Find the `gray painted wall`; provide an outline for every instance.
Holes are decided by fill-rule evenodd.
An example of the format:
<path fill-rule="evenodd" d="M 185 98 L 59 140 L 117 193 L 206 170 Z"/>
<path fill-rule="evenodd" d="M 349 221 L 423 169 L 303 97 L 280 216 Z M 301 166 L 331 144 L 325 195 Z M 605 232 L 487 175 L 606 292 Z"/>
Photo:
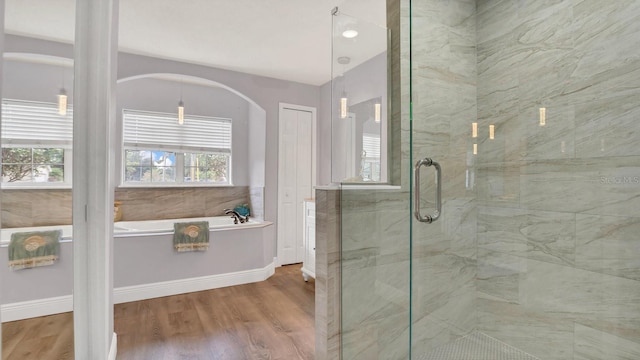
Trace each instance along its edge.
<path fill-rule="evenodd" d="M 167 281 L 185 279 L 243 271 L 262 268 L 273 261 L 273 257 L 265 258 L 263 250 L 273 248 L 269 238 L 263 240 L 263 233 L 268 231 L 269 227 L 210 232 L 210 246 L 207 252 L 198 252 L 176 253 L 172 246 L 173 235 L 145 236 L 118 238 L 114 238 L 114 248 L 117 265 L 114 269 L 114 287 L 132 286 Z"/>
<path fill-rule="evenodd" d="M 240 229 L 221 231 L 211 231 L 210 236 L 210 248 L 207 252 L 184 253 L 176 253 L 172 244 L 172 235 L 121 237 L 114 237 L 114 287 L 116 288 L 229 273 L 263 268 L 273 261 L 272 249 L 274 238 L 269 236 L 271 225 L 263 228 Z M 71 295 L 73 288 L 73 250 L 71 242 L 63 242 L 61 246 L 60 260 L 52 266 L 15 271 L 9 270 L 7 247 L 0 247 L 0 276 L 3 280 L 3 287 L 0 293 L 0 303 L 5 304 Z"/>
<path fill-rule="evenodd" d="M 70 66 L 59 66 L 34 62 L 29 62 L 19 61 L 12 59 L 5 59 L 3 69 L 3 97 L 10 99 L 49 102 L 55 103 L 57 100 L 57 95 L 63 86 L 67 92 L 69 105 L 73 103 L 73 68 Z"/>
<path fill-rule="evenodd" d="M 234 186 L 244 186 L 249 185 L 248 151 L 249 137 L 249 103 L 244 99 L 225 89 L 171 81 L 151 78 L 140 78 L 118 83 L 117 96 L 117 113 L 118 125 L 116 134 L 119 138 L 119 143 L 122 144 L 122 110 L 127 109 L 171 113 L 176 113 L 181 91 L 186 115 L 212 116 L 232 119 L 232 138 L 232 180 Z M 116 157 L 116 168 L 121 178 L 122 164 L 122 157 Z"/>
<path fill-rule="evenodd" d="M 0 247 L 0 276 L 3 286 L 0 295 L 0 304 L 5 304 L 22 301 L 27 301 L 60 296 L 71 295 L 73 288 L 73 253 L 72 242 L 61 243 L 60 252 L 60 257 L 58 262 L 45 268 L 26 269 L 17 271 L 10 270 L 8 266 L 8 247 Z"/>

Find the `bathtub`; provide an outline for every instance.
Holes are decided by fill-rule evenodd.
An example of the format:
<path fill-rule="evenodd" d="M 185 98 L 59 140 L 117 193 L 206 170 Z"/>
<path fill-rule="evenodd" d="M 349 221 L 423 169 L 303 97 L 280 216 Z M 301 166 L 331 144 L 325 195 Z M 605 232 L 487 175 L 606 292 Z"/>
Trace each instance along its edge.
<path fill-rule="evenodd" d="M 148 220 L 142 221 L 122 221 L 114 223 L 113 230 L 114 238 L 147 235 L 156 235 L 165 233 L 169 233 L 173 234 L 174 228 L 174 223 L 179 222 L 208 221 L 210 232 L 248 228 L 263 227 L 271 225 L 271 222 L 252 219 L 245 223 L 234 224 L 232 216 L 219 216 L 217 217 L 183 218 L 179 219 Z M 10 241 L 12 232 L 26 232 L 56 230 L 62 230 L 62 237 L 61 242 L 69 242 L 72 240 L 73 230 L 72 225 L 56 225 L 54 226 L 24 227 L 20 228 L 9 228 L 0 230 L 0 246 L 7 246 Z"/>
<path fill-rule="evenodd" d="M 232 217 L 219 217 L 174 219 L 145 221 L 122 221 L 114 224 L 113 243 L 113 265 L 114 303 L 120 303 L 262 281 L 273 275 L 275 268 L 275 230 L 271 222 L 251 219 L 248 223 L 234 225 Z M 2 322 L 63 312 L 72 310 L 73 260 L 72 225 L 51 226 L 2 229 L 0 251 L 0 276 L 3 280 L 0 301 L 2 305 Z M 8 267 L 7 245 L 13 232 L 49 230 L 62 229 L 62 236 L 59 261 L 51 266 L 12 272 Z M 202 252 L 177 253 L 173 247 L 174 222 L 208 221 L 210 225 L 209 250 Z"/>
<path fill-rule="evenodd" d="M 58 225 L 54 226 L 46 226 L 32 227 L 12 228 L 0 229 L 0 246 L 8 246 L 12 234 L 16 232 L 28 232 L 39 231 L 58 230 L 62 230 L 62 237 L 61 242 L 70 242 L 72 238 L 72 225 Z"/>
<path fill-rule="evenodd" d="M 123 236 L 130 236 L 136 234 L 148 234 L 173 233 L 174 229 L 174 223 L 181 222 L 209 221 L 209 231 L 216 231 L 240 229 L 247 228 L 262 227 L 270 225 L 272 223 L 249 218 L 249 222 L 234 224 L 234 219 L 229 216 L 221 216 L 217 217 L 207 217 L 193 218 L 171 219 L 158 220 L 138 221 L 122 221 L 114 223 L 114 237 Z"/>

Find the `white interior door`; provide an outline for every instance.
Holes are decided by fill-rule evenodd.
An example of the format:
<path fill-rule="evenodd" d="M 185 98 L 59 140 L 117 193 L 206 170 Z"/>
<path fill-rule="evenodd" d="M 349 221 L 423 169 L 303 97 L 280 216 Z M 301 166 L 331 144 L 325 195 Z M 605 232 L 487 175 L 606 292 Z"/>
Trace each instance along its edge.
<path fill-rule="evenodd" d="M 314 161 L 313 157 L 314 135 L 313 127 L 315 112 L 288 107 L 281 107 L 279 125 L 279 155 L 278 178 L 278 219 L 277 223 L 278 235 L 278 261 L 280 265 L 303 262 L 304 251 L 303 234 L 304 199 L 313 197 L 313 171 Z"/>

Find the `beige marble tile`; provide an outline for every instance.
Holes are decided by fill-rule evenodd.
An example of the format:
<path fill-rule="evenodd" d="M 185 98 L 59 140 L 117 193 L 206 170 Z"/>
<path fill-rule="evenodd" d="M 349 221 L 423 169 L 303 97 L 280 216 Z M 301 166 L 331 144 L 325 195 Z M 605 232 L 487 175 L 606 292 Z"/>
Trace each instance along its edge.
<path fill-rule="evenodd" d="M 341 351 L 341 334 L 340 330 L 341 322 L 341 310 L 339 305 L 341 301 L 341 270 L 340 247 L 340 195 L 339 191 L 316 190 L 316 268 L 315 333 L 315 359 L 334 359 L 339 358 Z"/>
<path fill-rule="evenodd" d="M 570 106 L 539 103 L 533 104 L 521 109 L 519 120 L 521 125 L 519 133 L 510 134 L 523 137 L 520 160 L 561 159 L 572 159 L 576 156 L 575 135 L 575 122 L 574 107 Z M 544 126 L 540 125 L 540 108 L 544 108 Z"/>
<path fill-rule="evenodd" d="M 505 343 L 545 360 L 564 360 L 573 358 L 573 322 L 559 320 L 554 313 L 532 311 L 522 304 L 510 302 L 481 293 L 479 293 L 478 302 L 478 330 Z"/>
<path fill-rule="evenodd" d="M 1 195 L 2 199 L 2 228 L 21 227 L 43 226 L 52 225 L 68 225 L 72 223 L 72 199 L 71 190 L 14 190 L 3 190 Z"/>
<path fill-rule="evenodd" d="M 123 221 L 160 219 L 218 216 L 224 216 L 224 208 L 232 208 L 240 204 L 249 204 L 249 187 L 221 187 L 219 188 L 194 188 L 138 189 L 116 189 L 115 200 L 122 201 Z"/>
<path fill-rule="evenodd" d="M 479 209 L 478 224 L 478 244 L 479 248 L 526 258 L 559 264 L 573 266 L 575 262 L 576 242 L 576 225 L 575 214 L 569 213 L 549 212 L 493 207 L 483 207 Z"/>
<path fill-rule="evenodd" d="M 510 208 L 516 208 L 520 207 L 521 186 L 520 171 L 520 163 L 507 162 L 505 163 L 491 163 L 478 165 L 477 170 L 477 195 L 478 203 L 482 205 L 499 206 Z"/>
<path fill-rule="evenodd" d="M 535 313 L 553 314 L 557 321 L 575 321 L 592 328 L 608 332 L 614 335 L 631 340 L 640 338 L 640 309 L 637 305 L 640 300 L 640 282 L 585 270 L 528 260 L 526 280 L 521 286 L 523 294 L 522 301 L 526 307 Z"/>
<path fill-rule="evenodd" d="M 637 120 L 640 116 L 640 88 L 636 92 L 619 96 L 612 96 L 600 99 L 596 99 L 587 103 L 576 105 L 576 127 L 575 131 L 576 147 L 576 157 L 581 158 L 640 155 L 640 132 L 637 128 Z"/>
<path fill-rule="evenodd" d="M 631 360 L 640 358 L 640 342 L 627 340 L 610 334 L 606 332 L 601 331 L 576 323 L 574 330 L 575 335 L 574 346 L 574 360 L 598 360 L 602 359 L 613 360 Z"/>
<path fill-rule="evenodd" d="M 576 267 L 640 281 L 640 258 L 638 254 L 638 234 L 640 234 L 640 217 L 620 217 L 578 214 L 576 224 L 576 249 L 575 253 Z"/>
<path fill-rule="evenodd" d="M 478 4 L 478 25 L 477 32 L 479 43 L 485 41 L 492 40 L 501 36 L 512 34 L 519 22 L 518 15 L 518 2 L 507 0 L 500 0 L 496 1 L 480 1 Z"/>
<path fill-rule="evenodd" d="M 626 64 L 628 60 L 633 58 L 637 59 L 637 50 L 640 46 L 640 40 L 637 35 L 640 30 L 640 4 L 633 0 L 627 0 L 604 2 L 595 0 L 574 1 L 573 13 L 574 23 L 574 30 L 573 35 L 576 48 L 582 54 L 575 76 L 582 77 L 589 77 Z"/>
<path fill-rule="evenodd" d="M 521 294 L 520 290 L 521 282 L 525 279 L 527 272 L 527 259 L 499 252 L 484 250 L 479 251 L 477 264 L 478 264 L 476 284 L 478 291 L 488 295 L 495 299 L 499 299 L 504 302 L 517 303 L 521 303 Z"/>
<path fill-rule="evenodd" d="M 527 163 L 521 168 L 520 185 L 520 207 L 532 209 L 565 212 L 576 212 L 617 216 L 625 216 L 634 212 L 640 205 L 640 198 L 636 196 L 640 183 L 635 183 L 634 179 L 640 175 L 640 163 L 637 156 L 589 159 L 539 161 Z"/>

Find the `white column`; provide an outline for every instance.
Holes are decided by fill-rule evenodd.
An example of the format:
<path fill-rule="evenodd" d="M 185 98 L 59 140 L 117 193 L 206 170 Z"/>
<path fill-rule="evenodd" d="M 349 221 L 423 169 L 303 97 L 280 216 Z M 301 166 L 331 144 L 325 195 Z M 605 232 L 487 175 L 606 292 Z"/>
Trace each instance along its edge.
<path fill-rule="evenodd" d="M 74 300 L 74 334 L 76 359 L 104 360 L 108 358 L 113 335 L 113 241 L 112 236 L 114 188 L 113 177 L 115 152 L 110 146 L 115 130 L 118 12 L 118 0 L 77 0 L 76 5 L 74 104 L 73 182 Z"/>
<path fill-rule="evenodd" d="M 3 73 L 3 65 L 4 43 L 4 18 L 5 2 L 4 0 L 0 0 L 0 99 L 2 99 L 2 94 L 3 82 L 4 80 L 2 75 Z M 0 318 L 0 359 L 2 356 L 2 326 L 1 315 Z M 2 289 L 2 280 L 0 276 L 0 289 Z M 0 124 L 2 120 L 0 115 Z M 0 105 L 1 108 L 1 102 Z"/>

